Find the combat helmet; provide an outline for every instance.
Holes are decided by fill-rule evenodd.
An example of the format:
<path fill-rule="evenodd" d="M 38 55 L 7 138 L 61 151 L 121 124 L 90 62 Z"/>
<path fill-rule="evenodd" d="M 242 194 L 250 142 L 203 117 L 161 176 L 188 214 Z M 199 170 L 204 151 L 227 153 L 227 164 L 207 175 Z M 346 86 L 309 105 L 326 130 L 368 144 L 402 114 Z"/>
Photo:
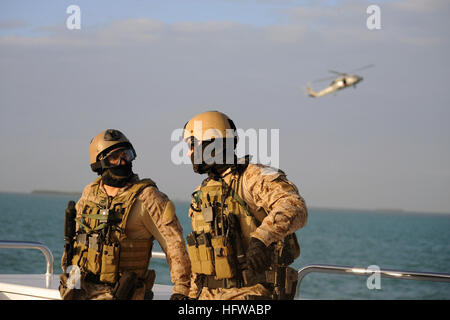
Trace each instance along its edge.
<path fill-rule="evenodd" d="M 191 151 L 190 154 L 194 172 L 201 174 L 206 173 L 215 175 L 225 170 L 232 165 L 236 164 L 237 160 L 235 153 L 238 137 L 235 124 L 227 115 L 217 111 L 208 111 L 197 115 L 190 119 L 184 126 L 184 141 L 188 144 Z"/>
<path fill-rule="evenodd" d="M 95 172 L 100 173 L 104 169 L 111 167 L 106 160 L 108 158 L 107 155 L 112 151 L 118 149 L 124 149 L 129 151 L 128 160 L 131 161 L 136 158 L 136 153 L 133 146 L 123 133 L 118 130 L 114 129 L 107 129 L 96 136 L 91 140 L 89 149 L 90 159 L 90 163 L 91 169 Z"/>
<path fill-rule="evenodd" d="M 208 111 L 197 115 L 190 119 L 184 126 L 184 139 L 185 141 L 190 138 L 195 138 L 196 140 L 201 142 L 208 141 L 215 139 L 226 139 L 230 138 L 235 140 L 234 146 L 236 146 L 238 138 L 236 131 L 236 127 L 233 121 L 226 115 L 217 111 Z"/>

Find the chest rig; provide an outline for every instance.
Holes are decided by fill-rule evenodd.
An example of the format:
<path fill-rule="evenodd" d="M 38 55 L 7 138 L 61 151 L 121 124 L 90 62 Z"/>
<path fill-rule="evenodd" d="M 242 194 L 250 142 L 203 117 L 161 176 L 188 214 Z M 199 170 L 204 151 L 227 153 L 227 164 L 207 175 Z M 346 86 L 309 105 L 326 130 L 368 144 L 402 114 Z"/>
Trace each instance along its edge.
<path fill-rule="evenodd" d="M 240 179 L 242 179 L 242 173 L 233 173 L 223 178 L 205 180 L 198 191 L 194 192 L 192 196 L 192 231 L 187 237 L 187 248 L 191 263 L 192 272 L 201 275 L 203 279 L 207 279 L 208 287 L 229 287 L 249 285 L 245 279 L 246 259 L 245 253 L 248 248 L 252 232 L 262 223 L 252 213 L 239 194 Z M 286 251 L 291 252 L 294 259 L 299 256 L 299 252 L 294 252 L 298 246 L 297 240 L 294 234 L 285 238 L 283 242 L 286 246 Z M 267 282 L 263 274 L 263 278 L 256 282 Z M 229 281 L 215 281 L 217 280 L 231 280 Z"/>
<path fill-rule="evenodd" d="M 91 191 L 86 198 L 80 219 L 75 219 L 79 226 L 75 240 L 72 264 L 78 266 L 83 274 L 89 274 L 104 283 L 114 284 L 124 271 L 134 271 L 139 277 L 143 277 L 148 267 L 152 246 L 152 239 L 136 240 L 128 239 L 125 232 L 128 218 L 132 207 L 141 191 L 150 186 L 157 186 L 149 179 L 140 180 L 122 193 L 114 197 L 108 197 L 106 193 L 100 190 L 100 179 L 97 179 L 91 187 Z"/>

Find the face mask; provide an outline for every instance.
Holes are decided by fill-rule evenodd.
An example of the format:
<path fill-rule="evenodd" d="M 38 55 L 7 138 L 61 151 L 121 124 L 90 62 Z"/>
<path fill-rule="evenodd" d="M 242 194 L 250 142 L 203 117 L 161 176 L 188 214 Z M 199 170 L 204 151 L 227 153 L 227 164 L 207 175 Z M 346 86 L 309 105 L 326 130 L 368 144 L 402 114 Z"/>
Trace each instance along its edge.
<path fill-rule="evenodd" d="M 191 161 L 193 166 L 193 170 L 195 173 L 202 174 L 207 173 L 213 166 L 214 165 L 209 165 L 203 162 L 200 164 L 196 164 L 194 161 L 194 155 L 191 155 Z"/>
<path fill-rule="evenodd" d="M 232 158 L 227 160 L 225 156 L 226 154 L 225 149 L 216 150 L 212 144 L 211 146 L 211 142 L 206 142 L 208 143 L 203 143 L 201 147 L 198 147 L 197 152 L 193 152 L 190 157 L 193 166 L 193 170 L 195 173 L 202 174 L 206 173 L 211 174 L 219 174 L 235 164 L 237 159 L 234 153 L 232 154 Z M 216 163 L 212 160 L 216 157 L 220 157 L 221 163 Z M 205 148 L 209 148 L 209 151 L 213 152 L 207 152 L 205 156 Z M 209 157 L 206 159 L 199 156 L 203 156 Z"/>
<path fill-rule="evenodd" d="M 132 168 L 132 163 L 128 162 L 126 165 L 122 165 L 104 170 L 102 174 L 102 179 L 103 183 L 109 186 L 116 187 L 120 188 L 125 186 L 130 180 L 133 175 Z"/>

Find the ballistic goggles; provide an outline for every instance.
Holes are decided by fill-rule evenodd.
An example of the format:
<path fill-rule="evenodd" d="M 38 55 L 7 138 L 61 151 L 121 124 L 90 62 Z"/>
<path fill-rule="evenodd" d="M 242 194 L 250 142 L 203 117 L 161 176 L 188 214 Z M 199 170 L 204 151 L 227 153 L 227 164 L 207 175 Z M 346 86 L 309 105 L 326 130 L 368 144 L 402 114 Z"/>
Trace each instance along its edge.
<path fill-rule="evenodd" d="M 120 165 L 122 159 L 127 162 L 130 162 L 136 158 L 136 155 L 133 149 L 127 148 L 119 148 L 121 149 L 117 149 L 113 150 L 105 155 L 106 156 L 101 157 L 100 162 L 102 166 L 102 168 L 108 168 L 115 167 Z"/>

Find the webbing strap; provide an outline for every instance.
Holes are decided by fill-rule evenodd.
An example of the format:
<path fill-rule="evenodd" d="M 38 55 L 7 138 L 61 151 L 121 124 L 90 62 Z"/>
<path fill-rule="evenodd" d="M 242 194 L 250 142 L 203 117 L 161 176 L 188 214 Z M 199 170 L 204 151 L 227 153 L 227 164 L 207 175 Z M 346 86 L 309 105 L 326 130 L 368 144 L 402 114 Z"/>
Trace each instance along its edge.
<path fill-rule="evenodd" d="M 83 223 L 82 223 L 81 219 L 75 219 L 76 222 L 90 232 L 94 231 L 98 231 L 106 227 L 107 225 L 107 223 L 104 223 L 100 224 L 94 228 L 92 228 L 89 226 Z M 104 219 L 104 216 L 103 217 Z"/>
<path fill-rule="evenodd" d="M 107 219 L 111 220 L 111 218 L 107 218 L 109 217 L 101 214 L 82 214 L 82 218 L 83 217 L 96 220 L 103 220 Z M 117 220 L 121 220 L 121 218 L 122 217 L 119 216 L 115 217 Z"/>
<path fill-rule="evenodd" d="M 248 204 L 241 198 L 236 190 L 227 184 L 224 179 L 220 178 L 219 181 L 231 192 L 231 196 L 245 209 L 245 212 L 247 216 L 251 217 L 256 226 L 258 227 L 262 224 L 261 223 L 251 212 L 248 207 Z M 238 180 L 233 180 L 232 179 L 232 184 L 235 181 L 236 184 L 238 184 Z"/>

